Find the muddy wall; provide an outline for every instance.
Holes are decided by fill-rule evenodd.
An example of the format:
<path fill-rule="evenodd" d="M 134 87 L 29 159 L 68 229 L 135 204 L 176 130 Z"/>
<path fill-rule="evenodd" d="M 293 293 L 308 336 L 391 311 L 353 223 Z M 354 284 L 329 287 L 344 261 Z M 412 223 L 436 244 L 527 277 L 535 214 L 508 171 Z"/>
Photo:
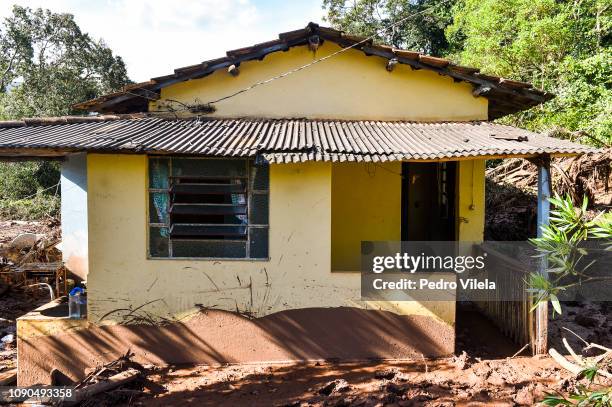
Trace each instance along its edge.
<path fill-rule="evenodd" d="M 426 316 L 400 315 L 391 312 L 348 308 L 311 308 L 284 311 L 253 320 L 225 311 L 201 311 L 184 321 L 157 326 L 144 325 L 124 326 L 96 326 L 83 320 L 81 326 L 68 319 L 32 320 L 19 320 L 18 343 L 19 352 L 18 383 L 21 387 L 36 384 L 51 384 L 50 372 L 55 368 L 73 380 L 82 379 L 86 369 L 114 359 L 130 350 L 136 354 L 135 360 L 142 363 L 166 364 L 193 363 L 213 365 L 229 363 L 276 362 L 297 362 L 319 360 L 340 360 L 403 359 L 447 355 L 453 351 L 454 331 L 449 325 Z"/>

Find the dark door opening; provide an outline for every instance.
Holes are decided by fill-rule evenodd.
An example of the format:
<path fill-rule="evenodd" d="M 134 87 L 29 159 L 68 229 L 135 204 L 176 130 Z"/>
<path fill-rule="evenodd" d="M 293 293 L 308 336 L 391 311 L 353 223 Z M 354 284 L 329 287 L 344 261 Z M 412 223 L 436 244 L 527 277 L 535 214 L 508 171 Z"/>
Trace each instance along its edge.
<path fill-rule="evenodd" d="M 402 193 L 401 236 L 403 241 L 451 241 L 456 239 L 455 230 L 455 198 L 456 176 L 456 162 L 413 163 L 402 163 Z"/>

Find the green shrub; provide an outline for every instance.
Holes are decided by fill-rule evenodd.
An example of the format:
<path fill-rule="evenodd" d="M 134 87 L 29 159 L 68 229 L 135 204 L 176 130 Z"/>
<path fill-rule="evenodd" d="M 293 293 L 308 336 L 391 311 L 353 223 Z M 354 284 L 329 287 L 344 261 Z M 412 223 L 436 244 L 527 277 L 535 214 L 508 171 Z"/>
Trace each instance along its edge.
<path fill-rule="evenodd" d="M 52 187 L 58 183 L 60 179 L 60 171 L 58 162 L 48 161 L 27 161 L 23 162 L 0 162 L 0 199 L 6 199 L 15 200 L 28 198 L 42 190 L 49 195 L 53 195 L 56 191 Z"/>
<path fill-rule="evenodd" d="M 0 218 L 14 220 L 42 220 L 51 217 L 58 217 L 60 212 L 60 196 L 41 194 L 29 199 L 14 200 L 4 199 L 0 200 Z"/>
<path fill-rule="evenodd" d="M 60 191 L 59 184 L 60 176 L 59 163 L 51 161 L 29 161 L 27 162 L 0 162 L 0 218 L 15 220 L 38 220 L 59 215 L 60 200 L 59 195 Z"/>

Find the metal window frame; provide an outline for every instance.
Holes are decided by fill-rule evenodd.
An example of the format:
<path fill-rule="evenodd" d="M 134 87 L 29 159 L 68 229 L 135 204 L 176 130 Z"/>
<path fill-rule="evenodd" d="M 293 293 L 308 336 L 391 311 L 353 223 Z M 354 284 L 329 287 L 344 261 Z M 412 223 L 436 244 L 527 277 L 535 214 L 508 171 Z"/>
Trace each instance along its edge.
<path fill-rule="evenodd" d="M 147 227 L 147 259 L 152 260 L 184 260 L 207 261 L 270 261 L 269 246 L 270 245 L 269 234 L 270 227 L 269 222 L 270 212 L 269 201 L 270 197 L 269 178 L 269 167 L 268 170 L 268 189 L 251 189 L 250 186 L 253 178 L 250 171 L 257 161 L 251 158 L 235 157 L 192 157 L 176 156 L 177 158 L 184 159 L 225 161 L 234 160 L 240 160 L 244 161 L 246 176 L 229 177 L 225 176 L 201 177 L 205 178 L 234 179 L 246 179 L 245 198 L 247 209 L 247 222 L 245 226 L 247 229 L 246 239 L 208 239 L 204 240 L 198 239 L 179 239 L 182 241 L 208 241 L 217 243 L 222 242 L 236 242 L 245 243 L 245 257 L 233 258 L 235 257 L 177 257 L 173 256 L 172 238 L 168 237 L 168 257 L 151 256 L 151 251 L 150 240 L 151 228 L 166 228 L 170 230 L 171 224 L 169 214 L 168 215 L 168 223 L 151 222 L 150 213 L 150 199 L 151 193 L 164 193 L 168 195 L 168 202 L 170 202 L 169 196 L 171 187 L 170 180 L 175 177 L 172 172 L 172 160 L 175 156 L 168 155 L 147 155 L 147 209 L 146 213 Z M 152 188 L 150 182 L 150 160 L 163 158 L 168 160 L 168 188 Z M 268 232 L 268 256 L 265 258 L 254 258 L 250 257 L 251 235 L 251 229 L 266 229 Z M 252 195 L 267 195 L 268 201 L 267 209 L 268 213 L 268 224 L 253 224 L 249 223 L 252 211 L 251 199 Z"/>

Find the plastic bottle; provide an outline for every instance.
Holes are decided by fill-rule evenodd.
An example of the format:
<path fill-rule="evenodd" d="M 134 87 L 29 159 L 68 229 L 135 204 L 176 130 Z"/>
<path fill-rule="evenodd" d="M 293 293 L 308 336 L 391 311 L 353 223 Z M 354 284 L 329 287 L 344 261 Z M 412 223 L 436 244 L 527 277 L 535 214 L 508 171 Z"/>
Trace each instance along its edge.
<path fill-rule="evenodd" d="M 84 293 L 84 289 L 80 287 L 75 287 L 70 291 L 69 296 L 69 318 L 74 319 L 80 319 L 84 317 L 85 312 L 86 299 Z"/>

